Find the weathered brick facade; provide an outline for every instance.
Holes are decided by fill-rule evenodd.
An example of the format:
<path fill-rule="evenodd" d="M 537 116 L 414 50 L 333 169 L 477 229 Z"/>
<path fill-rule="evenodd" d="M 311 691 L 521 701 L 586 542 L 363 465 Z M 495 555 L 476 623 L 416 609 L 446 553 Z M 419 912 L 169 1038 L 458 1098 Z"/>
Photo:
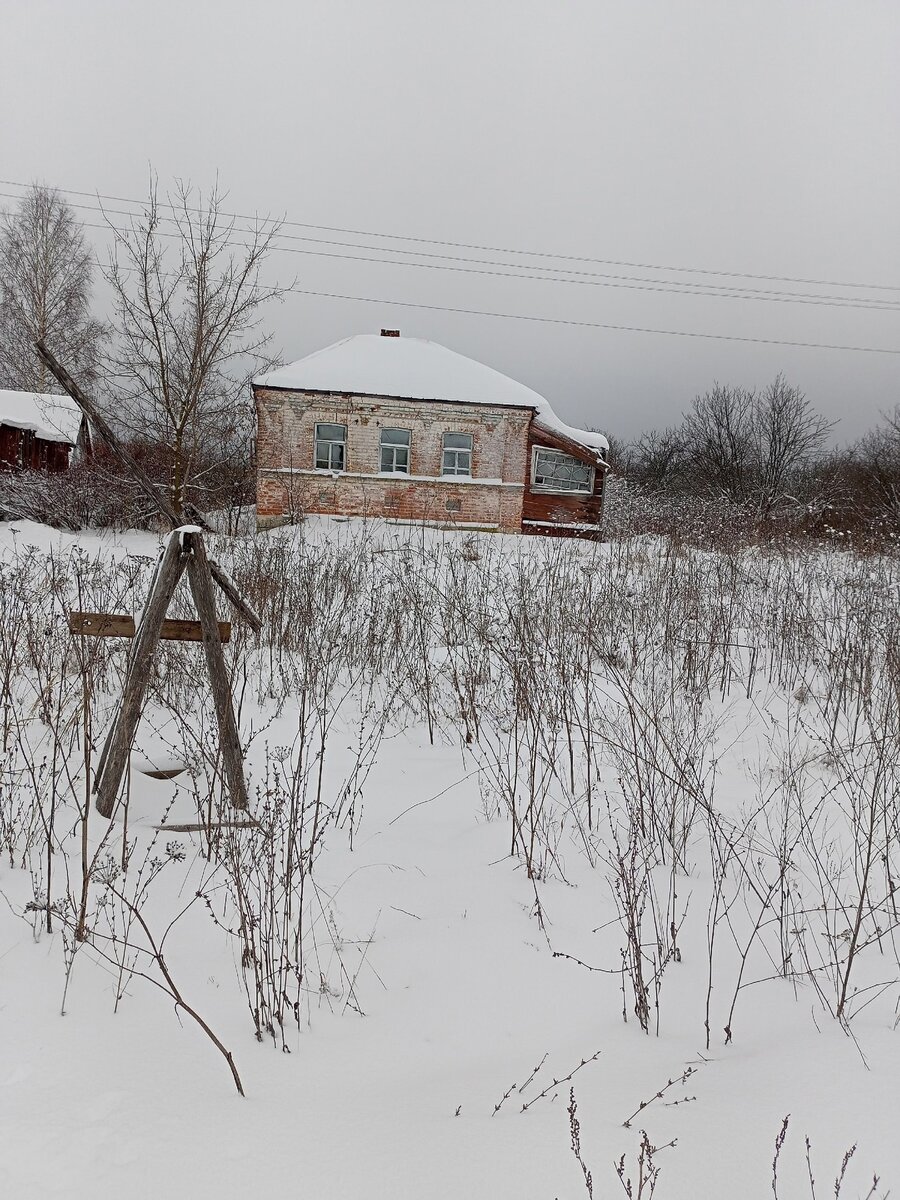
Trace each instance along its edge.
<path fill-rule="evenodd" d="M 508 531 L 520 531 L 528 454 L 528 431 L 533 411 L 527 408 L 314 393 L 259 387 L 254 389 L 258 422 L 257 455 L 258 462 L 257 509 L 260 528 L 311 513 L 392 517 L 403 520 L 476 525 Z M 333 423 L 347 426 L 347 454 L 344 472 L 336 473 L 314 469 L 316 423 Z M 473 439 L 472 478 L 441 478 L 442 437 L 446 432 L 469 433 Z M 410 474 L 383 474 L 379 471 L 382 428 L 410 430 Z"/>
<path fill-rule="evenodd" d="M 509 532 L 598 534 L 603 494 L 603 440 L 561 424 L 543 397 L 494 370 L 427 340 L 400 339 L 398 331 L 383 330 L 381 336 L 355 335 L 260 378 L 253 386 L 257 415 L 257 510 L 259 528 L 296 520 L 304 514 L 379 517 L 404 521 L 479 527 Z M 321 455 L 317 456 L 316 425 L 339 427 L 322 433 Z M 382 434 L 387 429 L 384 464 L 395 469 L 382 472 Z M 445 435 L 466 435 L 447 442 L 445 463 Z"/>

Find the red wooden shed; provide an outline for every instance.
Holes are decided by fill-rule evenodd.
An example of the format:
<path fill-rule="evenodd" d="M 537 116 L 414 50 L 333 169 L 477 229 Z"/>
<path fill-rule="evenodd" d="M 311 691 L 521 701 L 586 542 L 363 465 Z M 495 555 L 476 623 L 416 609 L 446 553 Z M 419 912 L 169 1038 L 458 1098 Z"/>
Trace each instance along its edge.
<path fill-rule="evenodd" d="M 67 396 L 0 390 L 0 469 L 5 471 L 21 469 L 60 472 L 68 469 L 71 452 L 78 442 L 82 427 L 83 418 L 80 408 Z"/>

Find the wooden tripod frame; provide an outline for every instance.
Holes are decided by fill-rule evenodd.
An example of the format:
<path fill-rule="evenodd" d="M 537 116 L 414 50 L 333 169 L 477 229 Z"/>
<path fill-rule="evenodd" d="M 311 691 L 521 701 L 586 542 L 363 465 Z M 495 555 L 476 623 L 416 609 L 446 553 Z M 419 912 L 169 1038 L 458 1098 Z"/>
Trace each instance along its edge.
<path fill-rule="evenodd" d="M 108 818 L 112 816 L 133 743 L 143 706 L 153 656 L 159 642 L 166 611 L 185 568 L 202 629 L 203 643 L 215 707 L 226 782 L 232 803 L 238 809 L 247 809 L 248 801 L 242 765 L 242 755 L 216 613 L 212 577 L 201 531 L 198 526 L 184 526 L 173 531 L 160 558 L 145 608 L 133 642 L 120 708 L 109 731 L 95 772 L 94 789 L 98 813 Z"/>
<path fill-rule="evenodd" d="M 135 736 L 146 693 L 152 659 L 161 636 L 166 613 L 178 583 L 185 569 L 198 615 L 217 719 L 226 784 L 233 805 L 240 810 L 248 808 L 243 759 L 215 607 L 214 581 L 224 593 L 234 609 L 257 633 L 261 627 L 260 618 L 240 595 L 231 579 L 206 553 L 201 524 L 187 524 L 117 438 L 91 401 L 40 340 L 36 345 L 38 355 L 67 393 L 73 398 L 113 452 L 134 477 L 173 528 L 157 566 L 147 603 L 135 634 L 120 706 L 100 755 L 93 786 L 98 813 L 108 818 L 112 816 Z M 188 515 L 196 520 L 202 520 L 192 509 Z"/>

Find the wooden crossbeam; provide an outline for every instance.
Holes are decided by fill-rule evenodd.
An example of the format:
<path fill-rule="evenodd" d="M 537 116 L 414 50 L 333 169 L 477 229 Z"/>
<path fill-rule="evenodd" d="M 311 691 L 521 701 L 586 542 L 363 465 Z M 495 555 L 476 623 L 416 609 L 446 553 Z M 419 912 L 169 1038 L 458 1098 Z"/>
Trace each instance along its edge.
<path fill-rule="evenodd" d="M 68 614 L 69 631 L 86 636 L 134 638 L 136 631 L 135 619 L 129 614 L 113 614 L 73 611 Z M 160 639 L 184 642 L 202 642 L 203 630 L 200 621 L 176 619 L 165 619 L 161 625 Z M 220 643 L 226 644 L 231 640 L 231 622 L 218 621 Z"/>
<path fill-rule="evenodd" d="M 68 624 L 70 632 L 88 636 L 107 637 L 121 637 L 130 638 L 134 637 L 136 629 L 134 618 L 129 614 L 113 614 L 73 611 L 68 613 Z"/>

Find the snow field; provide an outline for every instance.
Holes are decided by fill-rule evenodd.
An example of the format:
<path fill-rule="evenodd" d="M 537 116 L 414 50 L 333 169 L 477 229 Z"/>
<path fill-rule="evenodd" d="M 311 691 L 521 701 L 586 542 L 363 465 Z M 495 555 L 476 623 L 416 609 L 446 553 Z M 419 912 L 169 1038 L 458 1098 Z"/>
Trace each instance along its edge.
<path fill-rule="evenodd" d="M 844 1152 L 857 1142 L 840 1195 L 883 1194 L 897 1178 L 897 960 L 893 914 L 897 808 L 897 563 L 831 554 L 697 553 L 651 538 L 607 546 L 311 520 L 297 529 L 219 544 L 215 552 L 266 617 L 260 641 L 237 629 L 229 651 L 259 830 L 163 831 L 220 810 L 215 738 L 198 650 L 164 646 L 133 761 L 127 821 L 87 816 L 85 940 L 74 939 L 83 895 L 84 738 L 99 745 L 118 693 L 127 647 L 109 639 L 78 649 L 65 628 L 65 606 L 138 612 L 159 544 L 148 535 L 64 535 L 26 524 L 2 528 L 0 667 L 4 748 L 0 800 L 0 1181 L 11 1196 L 232 1195 L 585 1197 L 588 1190 L 570 1145 L 569 1088 L 575 1088 L 581 1148 L 597 1196 L 625 1194 L 613 1165 L 622 1155 L 635 1188 L 641 1128 L 659 1148 L 657 1198 L 771 1195 L 774 1142 L 787 1112 L 792 1119 L 778 1165 L 778 1196 L 810 1196 L 803 1138 L 808 1134 L 819 1195 L 831 1195 Z M 157 986 L 163 978 L 127 900 L 165 946 L 165 963 L 182 994 L 233 1054 L 247 1098 L 237 1096 L 226 1062 L 198 1025 Z M 146 763 L 187 768 L 171 781 L 147 777 Z M 259 994 L 276 975 L 285 1004 Z"/>

